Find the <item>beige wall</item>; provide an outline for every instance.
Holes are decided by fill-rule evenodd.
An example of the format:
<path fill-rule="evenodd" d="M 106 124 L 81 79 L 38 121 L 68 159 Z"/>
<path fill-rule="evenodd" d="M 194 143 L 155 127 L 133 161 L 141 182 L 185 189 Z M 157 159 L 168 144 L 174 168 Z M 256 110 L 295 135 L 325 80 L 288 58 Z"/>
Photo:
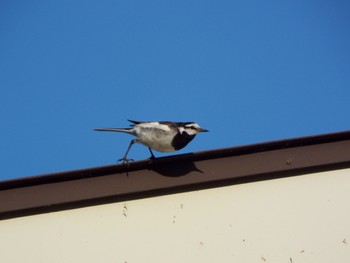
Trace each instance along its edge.
<path fill-rule="evenodd" d="M 101 262 L 106 263 L 163 262 L 261 262 L 284 262 L 288 263 L 299 262 L 350 262 L 350 169 L 335 171 L 226 187 L 119 203 L 0 221 L 0 262 L 6 263 L 15 262 L 37 263 L 42 262 Z"/>

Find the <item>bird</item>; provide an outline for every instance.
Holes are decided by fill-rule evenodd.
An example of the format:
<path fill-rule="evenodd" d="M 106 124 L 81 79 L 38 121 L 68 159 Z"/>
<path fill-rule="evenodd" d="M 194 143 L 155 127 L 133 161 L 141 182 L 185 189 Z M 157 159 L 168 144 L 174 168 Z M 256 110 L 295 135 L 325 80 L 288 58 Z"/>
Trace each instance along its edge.
<path fill-rule="evenodd" d="M 208 132 L 208 130 L 201 128 L 196 122 L 182 122 L 160 121 L 148 121 L 144 122 L 132 120 L 127 120 L 132 123 L 129 128 L 97 128 L 93 130 L 97 131 L 118 132 L 126 133 L 137 137 L 131 141 L 124 155 L 119 161 L 126 162 L 133 161 L 133 159 L 127 159 L 127 156 L 133 144 L 140 143 L 147 147 L 151 154 L 150 160 L 156 159 L 152 151 L 153 150 L 160 152 L 172 152 L 177 151 L 183 148 L 199 133 L 204 132 Z"/>

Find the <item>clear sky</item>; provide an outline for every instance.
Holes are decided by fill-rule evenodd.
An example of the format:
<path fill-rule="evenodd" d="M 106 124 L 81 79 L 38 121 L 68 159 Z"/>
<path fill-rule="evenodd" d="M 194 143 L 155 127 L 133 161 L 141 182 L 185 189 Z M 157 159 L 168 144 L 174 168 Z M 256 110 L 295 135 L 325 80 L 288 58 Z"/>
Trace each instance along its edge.
<path fill-rule="evenodd" d="M 113 164 L 123 155 L 132 137 L 126 134 L 93 132 L 94 127 L 128 127 L 127 119 L 148 120 L 196 121 L 211 132 L 198 135 L 194 141 L 179 153 L 198 151 L 318 134 L 349 130 L 350 66 L 350 2 L 346 0 L 324 1 L 320 0 L 298 1 L 225 0 L 221 1 L 190 0 L 182 1 L 122 1 L 116 0 L 104 1 L 29 1 L 20 0 L 0 2 L 0 114 L 1 118 L 0 143 L 0 180 Z M 130 152 L 130 158 L 141 159 L 149 157 L 148 149 L 136 144 Z M 157 157 L 168 155 L 156 153 Z"/>

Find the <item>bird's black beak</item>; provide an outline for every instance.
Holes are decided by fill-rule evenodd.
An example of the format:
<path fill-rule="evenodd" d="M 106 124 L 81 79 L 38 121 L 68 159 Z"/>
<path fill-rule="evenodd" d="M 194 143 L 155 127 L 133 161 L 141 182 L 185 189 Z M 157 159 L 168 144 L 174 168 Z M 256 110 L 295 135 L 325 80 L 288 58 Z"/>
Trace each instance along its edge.
<path fill-rule="evenodd" d="M 209 130 L 201 128 L 200 132 L 209 132 Z"/>

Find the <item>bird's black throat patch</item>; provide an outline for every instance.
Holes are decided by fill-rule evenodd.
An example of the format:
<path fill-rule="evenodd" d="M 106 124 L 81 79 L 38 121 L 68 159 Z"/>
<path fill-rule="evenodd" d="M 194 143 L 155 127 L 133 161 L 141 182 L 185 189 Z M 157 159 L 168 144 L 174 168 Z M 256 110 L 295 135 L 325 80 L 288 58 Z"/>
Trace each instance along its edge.
<path fill-rule="evenodd" d="M 174 138 L 173 137 L 172 146 L 173 146 L 175 150 L 179 150 L 186 146 L 195 136 L 196 135 L 189 135 L 188 133 L 184 132 L 182 133 L 180 133 L 176 134 Z"/>

